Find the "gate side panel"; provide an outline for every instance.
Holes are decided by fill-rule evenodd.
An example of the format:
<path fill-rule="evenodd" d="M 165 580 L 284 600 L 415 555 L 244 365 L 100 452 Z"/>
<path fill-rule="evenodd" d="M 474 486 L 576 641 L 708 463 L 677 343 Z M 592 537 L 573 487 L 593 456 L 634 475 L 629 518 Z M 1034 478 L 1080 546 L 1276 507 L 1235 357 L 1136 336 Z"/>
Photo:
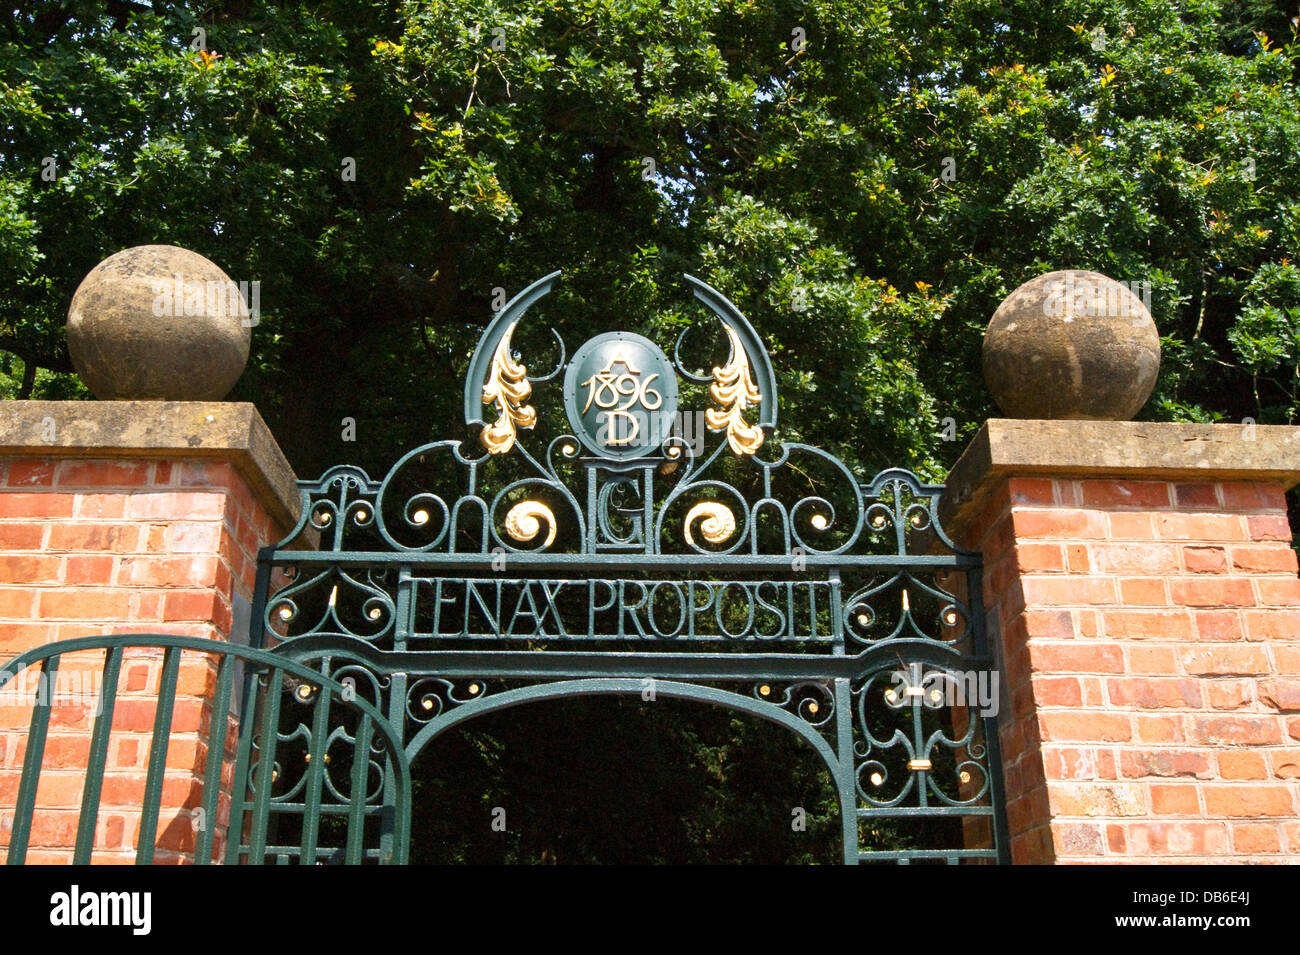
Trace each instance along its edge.
<path fill-rule="evenodd" d="M 378 795 L 386 778 L 394 794 L 389 833 L 404 840 L 409 827 L 409 772 L 400 744 L 374 706 L 353 697 L 351 688 L 292 661 L 218 641 L 162 635 L 125 635 L 61 641 L 23 654 L 0 670 L 0 697 L 24 698 L 0 711 L 18 745 L 21 771 L 5 767 L 0 798 L 0 845 L 7 863 L 207 863 L 226 856 L 238 862 L 281 858 L 326 861 L 388 861 L 380 851 L 381 825 L 366 822 L 382 816 Z M 313 713 L 306 751 L 309 789 L 319 795 L 304 802 L 280 784 L 230 799 L 237 775 L 235 764 L 236 723 L 228 713 L 240 664 L 258 687 L 275 689 L 254 700 L 256 716 L 271 712 L 274 743 L 302 736 L 273 722 L 283 694 L 295 695 Z M 252 851 L 266 842 L 266 820 L 287 810 L 303 818 L 297 843 Z M 98 675 L 92 699 L 62 699 L 52 688 L 63 671 Z M 262 764 L 257 757 L 266 720 L 245 720 L 244 753 L 252 753 L 254 772 L 242 775 L 255 784 Z M 319 826 L 324 817 L 342 820 L 338 848 L 321 859 Z M 158 684 L 130 673 L 145 660 L 158 674 Z M 272 777 L 292 767 L 269 752 Z M 234 844 L 226 853 L 227 825 L 234 809 Z M 362 759 L 340 758 L 351 745 Z M 132 759 L 124 768 L 122 750 Z"/>

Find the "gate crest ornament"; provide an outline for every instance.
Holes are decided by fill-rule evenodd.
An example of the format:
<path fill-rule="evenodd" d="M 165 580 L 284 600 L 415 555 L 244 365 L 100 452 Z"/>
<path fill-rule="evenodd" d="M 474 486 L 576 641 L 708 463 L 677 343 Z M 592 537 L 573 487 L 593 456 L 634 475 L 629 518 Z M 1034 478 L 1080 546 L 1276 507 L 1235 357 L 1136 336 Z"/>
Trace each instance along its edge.
<path fill-rule="evenodd" d="M 993 672 L 982 609 L 980 556 L 959 548 L 939 524 L 939 487 L 895 467 L 863 480 L 836 457 L 814 446 L 773 440 L 777 419 L 776 377 L 763 342 L 743 314 L 716 290 L 690 275 L 684 281 L 712 315 L 715 346 L 728 352 L 706 375 L 682 359 L 683 331 L 669 354 L 647 338 L 623 330 L 599 334 L 568 355 L 558 333 L 559 360 L 543 375 L 529 375 L 533 360 L 515 352 L 515 335 L 529 307 L 552 290 L 558 271 L 528 286 L 490 321 L 474 351 L 465 380 L 463 410 L 477 441 L 436 441 L 410 451 L 379 480 L 345 465 L 301 485 L 303 516 L 288 538 L 261 553 L 251 640 L 277 657 L 318 669 L 323 687 L 349 683 L 403 747 L 383 758 L 408 763 L 432 737 L 481 712 L 568 695 L 639 692 L 652 679 L 656 695 L 715 703 L 768 719 L 800 735 L 823 759 L 840 799 L 845 862 L 998 861 L 1006 858 L 995 714 L 983 700 L 937 694 Z M 317 757 L 302 773 L 271 757 L 290 745 L 363 745 L 356 731 L 290 697 L 270 710 L 276 682 L 262 680 L 260 720 L 246 723 L 245 762 L 260 788 L 239 805 L 263 821 L 280 811 L 314 827 L 299 795 L 304 777 L 350 805 L 351 819 L 398 817 L 409 810 L 378 755 L 352 761 L 364 798 Z M 904 848 L 873 843 L 880 822 L 930 826 Z M 700 395 L 699 435 L 677 408 L 684 395 Z M 264 829 L 236 850 L 259 862 Z M 539 433 L 563 419 L 570 431 L 542 437 Z M 278 768 L 268 783 L 258 759 Z"/>
<path fill-rule="evenodd" d="M 696 383 L 708 383 L 713 406 L 704 411 L 708 430 L 724 432 L 729 446 L 736 455 L 755 454 L 776 422 L 775 376 L 765 349 L 749 322 L 725 297 L 693 276 L 685 275 L 699 299 L 715 313 L 730 348 L 729 358 L 706 378 L 690 373 L 680 361 L 680 336 L 673 366 L 654 342 L 629 332 L 605 332 L 583 345 L 568 364 L 564 390 L 568 419 L 578 439 L 594 454 L 622 458 L 653 455 L 663 447 L 671 435 L 677 392 L 676 374 Z M 511 300 L 491 322 L 476 347 L 466 382 L 465 417 L 468 426 L 482 426 L 478 440 L 492 454 L 502 454 L 513 448 L 519 430 L 531 430 L 537 422 L 536 410 L 525 403 L 531 394 L 531 382 L 549 381 L 565 363 L 562 338 L 560 363 L 547 377 L 528 378 L 526 364 L 511 352 L 511 337 L 527 308 L 551 290 L 559 272 L 544 277 Z M 496 406 L 498 418 L 489 425 L 482 419 L 482 405 Z M 758 423 L 750 423 L 745 414 L 751 409 L 759 411 Z M 677 457 L 681 450 L 669 444 L 669 457 Z"/>
<path fill-rule="evenodd" d="M 567 417 L 578 438 L 593 453 L 619 459 L 639 457 L 657 452 L 671 435 L 677 409 L 677 387 L 674 370 L 663 352 L 648 339 L 625 332 L 610 332 L 591 339 L 575 353 L 566 373 L 564 392 Z"/>

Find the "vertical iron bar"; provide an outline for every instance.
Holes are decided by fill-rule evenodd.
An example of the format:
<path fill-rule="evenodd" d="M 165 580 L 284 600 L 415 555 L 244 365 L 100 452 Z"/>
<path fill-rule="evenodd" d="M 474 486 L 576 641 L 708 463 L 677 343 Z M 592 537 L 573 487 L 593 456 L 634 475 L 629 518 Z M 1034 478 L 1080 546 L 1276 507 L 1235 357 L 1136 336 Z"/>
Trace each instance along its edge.
<path fill-rule="evenodd" d="M 597 524 L 600 523 L 597 512 L 596 477 L 596 470 L 593 464 L 589 463 L 585 465 L 587 473 L 587 538 L 585 552 L 592 554 L 596 553 L 597 533 Z"/>
<path fill-rule="evenodd" d="M 853 734 L 852 698 L 849 678 L 836 678 L 835 683 L 835 713 L 837 741 L 836 746 L 839 762 L 836 781 L 839 794 L 842 822 L 844 864 L 857 865 L 859 861 L 858 828 L 858 805 Z"/>
<path fill-rule="evenodd" d="M 1009 833 L 1006 812 L 1002 759 L 1000 749 L 999 725 L 1000 713 L 995 713 L 982 717 L 985 742 L 986 766 L 990 787 L 989 794 L 993 812 L 993 836 L 999 864 L 1010 864 Z M 967 595 L 975 628 L 972 641 L 977 654 L 999 660 L 1002 654 L 992 655 L 990 651 L 985 611 L 982 601 L 982 567 L 978 566 L 967 571 Z M 1002 673 L 995 669 L 989 680 L 1002 680 Z M 999 692 L 999 703 L 1008 700 L 1007 694 Z M 975 714 L 967 714 L 973 719 Z"/>
<path fill-rule="evenodd" d="M 195 850 L 195 864 L 206 865 L 210 863 L 218 817 L 222 775 L 225 759 L 225 744 L 229 729 L 230 702 L 236 658 L 228 654 L 222 654 L 219 659 L 219 669 L 213 704 L 207 744 L 201 823 Z M 228 822 L 227 839 L 236 822 L 234 807 L 234 794 L 232 790 L 231 816 Z"/>
<path fill-rule="evenodd" d="M 404 866 L 409 864 L 411 833 L 411 783 L 408 771 L 397 772 L 398 761 L 406 758 L 402 749 L 396 749 L 390 755 L 388 762 L 388 775 L 395 778 L 400 776 L 404 784 L 403 791 L 399 794 L 400 798 L 394 802 L 395 818 L 392 825 L 394 847 L 389 860 L 390 864 Z"/>
<path fill-rule="evenodd" d="M 380 815 L 380 850 L 381 862 L 392 861 L 395 848 L 397 856 L 404 856 L 410 847 L 394 844 L 403 837 L 395 829 L 398 795 L 395 791 L 390 762 L 385 762 L 383 772 L 383 791 Z M 399 671 L 391 676 L 388 706 L 388 723 L 400 745 L 405 741 L 407 674 Z M 406 620 L 413 612 L 413 583 L 409 582 L 411 568 L 403 566 L 399 574 L 396 613 L 397 621 Z M 395 649 L 405 648 L 404 633 L 394 632 Z M 349 843 L 354 825 L 351 817 L 355 811 L 355 803 L 349 821 Z M 389 754 L 389 760 L 397 758 L 401 754 Z M 403 579 L 408 582 L 406 587 L 401 586 Z"/>
<path fill-rule="evenodd" d="M 107 651 L 99 702 L 99 713 L 94 724 L 88 760 L 84 790 L 72 864 L 81 865 L 89 864 L 93 849 L 103 777 L 106 763 L 123 650 L 119 645 Z"/>
<path fill-rule="evenodd" d="M 354 742 L 351 797 L 349 807 L 345 865 L 356 865 L 362 863 L 362 857 L 370 749 L 373 732 L 371 717 L 363 713 Z"/>
<path fill-rule="evenodd" d="M 165 650 L 159 686 L 141 819 L 139 843 L 137 847 L 136 864 L 147 865 L 153 863 L 160 807 L 181 653 L 177 647 L 170 647 Z"/>
<path fill-rule="evenodd" d="M 53 697 L 52 689 L 55 682 L 61 657 L 55 655 L 45 659 L 42 663 L 37 697 L 32 714 L 19 789 L 17 796 L 6 864 L 19 865 L 24 863 L 36 797 Z M 41 687 L 46 688 L 43 703 Z"/>
<path fill-rule="evenodd" d="M 925 739 L 923 721 L 924 696 L 910 695 L 909 697 L 912 714 L 913 738 L 915 744 L 919 747 Z M 928 807 L 928 791 L 926 770 L 915 771 L 909 768 L 917 784 L 918 800 L 918 807 Z M 911 686 L 924 692 L 923 664 L 913 663 L 910 667 L 909 681 L 915 681 Z M 927 758 L 927 754 L 921 752 L 918 747 L 914 754 L 917 759 Z"/>
<path fill-rule="evenodd" d="M 403 565 L 398 568 L 398 578 L 394 619 L 393 648 L 396 653 L 407 649 L 407 637 L 414 629 L 414 619 L 416 602 L 414 598 L 415 583 L 412 577 L 410 565 Z M 434 627 L 435 635 L 437 628 L 437 615 L 440 610 L 436 591 L 433 596 L 434 604 Z"/>
<path fill-rule="evenodd" d="M 845 652 L 845 630 L 843 624 L 842 583 L 839 567 L 831 567 L 828 572 L 828 577 L 830 584 L 831 610 L 832 644 L 834 656 L 843 656 Z"/>
<path fill-rule="evenodd" d="M 264 864 L 270 805 L 275 779 L 275 758 L 278 741 L 278 728 L 284 680 L 284 672 L 278 666 L 269 671 L 265 702 L 260 729 L 261 746 L 256 777 L 257 789 L 253 807 L 253 816 L 249 842 L 249 863 L 256 865 Z"/>
<path fill-rule="evenodd" d="M 269 598 L 270 582 L 274 566 L 275 546 L 267 546 L 259 549 L 253 601 L 251 607 L 249 625 L 248 646 L 253 649 L 262 649 L 265 633 L 265 615 Z"/>
<path fill-rule="evenodd" d="M 230 793 L 231 805 L 227 833 L 226 864 L 237 864 L 242 841 L 245 815 L 249 808 L 247 797 L 249 782 L 249 770 L 252 759 L 252 741 L 256 734 L 256 717 L 259 695 L 263 695 L 262 706 L 268 705 L 265 697 L 269 695 L 270 683 L 266 684 L 268 694 L 261 694 L 260 688 L 262 674 L 247 665 L 244 669 L 243 703 L 240 713 L 240 732 L 234 776 Z"/>
<path fill-rule="evenodd" d="M 235 757 L 235 777 L 230 786 L 230 821 L 226 828 L 226 865 L 238 865 L 240 844 L 243 840 L 244 816 L 253 806 L 248 800 L 249 775 L 252 764 L 252 742 L 257 734 L 257 704 L 260 698 L 262 707 L 269 706 L 270 682 L 263 683 L 263 674 L 247 666 L 244 670 L 243 703 L 239 711 L 239 749 Z M 264 672 L 269 681 L 270 672 Z"/>
<path fill-rule="evenodd" d="M 644 552 L 648 554 L 655 554 L 659 552 L 659 543 L 654 534 L 654 489 L 653 478 L 654 466 L 648 466 L 643 469 L 642 490 L 642 516 Z"/>
<path fill-rule="evenodd" d="M 332 692 L 322 683 L 318 688 L 314 708 L 307 771 L 306 797 L 303 816 L 299 859 L 301 864 L 316 864 L 319 833 L 321 796 L 327 747 L 328 721 Z M 326 680 L 329 669 L 330 656 L 321 660 L 322 675 Z"/>
<path fill-rule="evenodd" d="M 392 765 L 401 753 L 389 753 L 384 775 L 383 802 L 381 812 L 380 863 L 392 863 L 395 852 L 399 857 L 407 852 L 409 847 L 395 845 L 395 840 L 401 837 L 397 820 L 398 801 Z M 404 745 L 407 684 L 408 676 L 405 672 L 397 672 L 392 675 L 389 703 L 389 723 L 398 746 Z"/>

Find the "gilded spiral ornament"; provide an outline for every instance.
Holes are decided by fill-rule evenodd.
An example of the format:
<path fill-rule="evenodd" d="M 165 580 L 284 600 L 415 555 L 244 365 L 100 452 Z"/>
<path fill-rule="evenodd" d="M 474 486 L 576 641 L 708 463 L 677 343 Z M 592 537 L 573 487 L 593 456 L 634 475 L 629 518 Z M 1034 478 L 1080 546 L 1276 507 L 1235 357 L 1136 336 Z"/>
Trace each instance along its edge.
<path fill-rule="evenodd" d="M 506 533 L 513 539 L 520 542 L 534 541 L 541 531 L 541 522 L 545 521 L 547 528 L 547 535 L 543 547 L 548 547 L 554 542 L 557 533 L 556 518 L 551 509 L 541 501 L 527 500 L 514 505 L 508 512 L 504 522 Z"/>
<path fill-rule="evenodd" d="M 736 521 L 733 512 L 723 503 L 712 501 L 706 501 L 697 504 L 688 511 L 684 524 L 684 534 L 687 545 L 696 546 L 692 533 L 692 525 L 699 519 L 699 530 L 705 541 L 714 544 L 722 544 L 734 534 L 736 527 Z"/>

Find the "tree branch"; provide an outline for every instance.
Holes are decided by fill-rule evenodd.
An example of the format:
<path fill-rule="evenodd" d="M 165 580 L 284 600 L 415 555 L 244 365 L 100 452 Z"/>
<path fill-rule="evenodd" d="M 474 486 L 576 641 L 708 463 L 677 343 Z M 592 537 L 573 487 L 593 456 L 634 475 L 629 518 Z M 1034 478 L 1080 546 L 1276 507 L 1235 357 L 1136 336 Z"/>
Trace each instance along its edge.
<path fill-rule="evenodd" d="M 17 396 L 19 400 L 25 400 L 29 398 L 33 389 L 37 368 L 37 366 L 34 362 L 24 359 L 24 370 L 23 377 L 19 392 Z"/>
<path fill-rule="evenodd" d="M 11 335 L 0 335 L 0 350 L 9 351 L 23 360 L 25 366 L 44 368 L 53 372 L 76 373 L 76 370 L 65 348 L 61 348 L 56 351 L 48 351 L 33 347 L 30 342 L 22 341 Z"/>

